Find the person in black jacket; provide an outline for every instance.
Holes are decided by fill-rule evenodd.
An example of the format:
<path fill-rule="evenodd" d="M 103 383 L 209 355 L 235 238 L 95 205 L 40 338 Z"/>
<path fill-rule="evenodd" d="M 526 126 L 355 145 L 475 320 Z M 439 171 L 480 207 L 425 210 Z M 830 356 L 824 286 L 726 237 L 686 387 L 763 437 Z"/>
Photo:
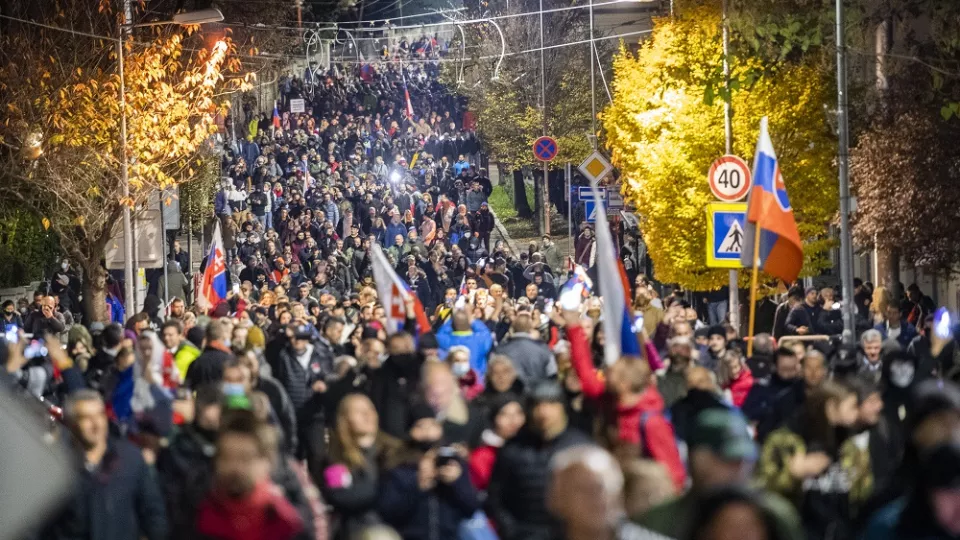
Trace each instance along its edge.
<path fill-rule="evenodd" d="M 464 459 L 453 447 L 442 446 L 443 429 L 430 406 L 421 405 L 412 407 L 409 430 L 410 442 L 391 457 L 380 486 L 378 504 L 380 514 L 386 522 L 399 531 L 404 540 L 419 540 L 456 538 L 460 523 L 474 514 L 481 506 L 476 489 L 471 484 Z"/>
<path fill-rule="evenodd" d="M 545 502 L 546 490 L 550 473 L 548 466 L 552 457 L 559 451 L 581 444 L 593 444 L 588 436 L 569 427 L 565 409 L 563 391 L 557 383 L 552 381 L 542 381 L 532 388 L 528 403 L 527 427 L 516 437 L 505 444 L 498 454 L 488 489 L 486 508 L 489 517 L 495 524 L 501 540 L 534 540 L 549 539 L 556 526 L 554 519 L 548 513 Z"/>
<path fill-rule="evenodd" d="M 327 386 L 326 378 L 333 374 L 332 358 L 327 359 L 311 341 L 313 334 L 309 327 L 301 326 L 296 328 L 288 345 L 282 349 L 271 364 L 272 374 L 286 391 L 296 411 L 299 443 L 296 454 L 298 458 L 307 458 L 312 472 L 320 466 L 320 461 L 325 453 L 325 434 L 323 401 Z"/>
<path fill-rule="evenodd" d="M 206 329 L 205 344 L 203 351 L 197 359 L 191 363 L 184 378 L 184 385 L 190 388 L 195 389 L 208 384 L 221 382 L 223 377 L 223 369 L 226 362 L 235 356 L 226 345 L 227 331 L 223 324 L 215 320 L 209 323 Z"/>
<path fill-rule="evenodd" d="M 220 422 L 221 408 L 224 397 L 218 385 L 209 385 L 198 389 L 194 402 L 194 421 L 180 429 L 158 456 L 156 467 L 170 521 L 171 538 L 186 538 L 193 532 L 196 508 L 203 500 L 213 480 L 212 460 L 216 450 L 217 431 Z"/>
<path fill-rule="evenodd" d="M 128 442 L 110 437 L 105 405 L 100 395 L 95 390 L 79 390 L 70 396 L 65 406 L 65 421 L 75 437 L 78 476 L 70 497 L 52 521 L 43 537 L 84 540 L 166 540 L 168 536 L 168 524 L 162 496 L 154 477 L 138 449 Z"/>
<path fill-rule="evenodd" d="M 810 287 L 805 290 L 804 301 L 792 308 L 786 320 L 785 330 L 788 335 L 810 335 L 822 333 L 817 323 L 820 315 L 821 309 L 818 303 L 818 294 L 815 287 Z"/>

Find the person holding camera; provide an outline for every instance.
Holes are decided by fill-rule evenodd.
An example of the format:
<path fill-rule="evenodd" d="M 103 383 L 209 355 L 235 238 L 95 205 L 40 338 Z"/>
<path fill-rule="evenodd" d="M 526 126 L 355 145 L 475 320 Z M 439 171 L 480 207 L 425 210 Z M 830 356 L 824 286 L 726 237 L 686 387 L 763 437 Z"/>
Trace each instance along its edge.
<path fill-rule="evenodd" d="M 432 408 L 424 403 L 412 406 L 409 421 L 409 442 L 388 461 L 387 472 L 381 481 L 378 505 L 380 515 L 386 523 L 394 527 L 405 540 L 456 538 L 461 523 L 471 517 L 481 506 L 477 492 L 469 480 L 464 460 L 457 449 L 442 444 L 443 428 Z"/>

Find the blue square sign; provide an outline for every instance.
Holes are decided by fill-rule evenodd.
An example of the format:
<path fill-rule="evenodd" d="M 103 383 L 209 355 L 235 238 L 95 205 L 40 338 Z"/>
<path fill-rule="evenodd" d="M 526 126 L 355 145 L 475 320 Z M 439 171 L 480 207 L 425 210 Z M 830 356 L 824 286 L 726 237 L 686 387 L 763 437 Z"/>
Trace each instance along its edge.
<path fill-rule="evenodd" d="M 707 223 L 706 266 L 713 268 L 741 268 L 741 254 L 744 243 L 744 235 L 747 205 L 743 203 L 712 203 L 707 205 Z"/>

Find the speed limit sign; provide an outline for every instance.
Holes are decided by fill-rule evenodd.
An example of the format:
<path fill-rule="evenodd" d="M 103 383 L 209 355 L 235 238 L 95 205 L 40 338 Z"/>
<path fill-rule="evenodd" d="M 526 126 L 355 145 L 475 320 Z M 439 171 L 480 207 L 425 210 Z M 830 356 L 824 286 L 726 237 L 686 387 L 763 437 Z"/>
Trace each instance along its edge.
<path fill-rule="evenodd" d="M 735 202 L 741 200 L 749 192 L 752 180 L 750 171 L 745 161 L 738 156 L 726 155 L 714 161 L 709 170 L 708 175 L 709 186 L 716 199 L 727 202 Z"/>

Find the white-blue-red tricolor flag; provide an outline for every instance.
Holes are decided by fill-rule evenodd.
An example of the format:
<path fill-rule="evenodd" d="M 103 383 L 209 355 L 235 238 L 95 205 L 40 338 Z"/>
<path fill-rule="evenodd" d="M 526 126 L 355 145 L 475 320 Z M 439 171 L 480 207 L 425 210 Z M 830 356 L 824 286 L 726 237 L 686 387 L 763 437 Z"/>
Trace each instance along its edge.
<path fill-rule="evenodd" d="M 431 331 L 429 320 L 419 299 L 400 278 L 393 269 L 379 245 L 375 244 L 371 247 L 373 275 L 380 303 L 384 306 L 387 319 L 387 334 L 392 334 L 403 328 L 406 317 L 405 299 L 410 295 L 413 299 L 415 315 L 417 322 L 418 332 L 407 329 L 412 334 L 422 334 Z"/>
<path fill-rule="evenodd" d="M 202 309 L 214 309 L 218 304 L 226 299 L 227 291 L 226 261 L 219 221 L 215 226 L 212 242 L 209 249 L 205 268 L 201 283 L 201 291 L 198 299 Z"/>
<path fill-rule="evenodd" d="M 602 313 L 605 335 L 604 358 L 605 364 L 612 365 L 623 355 L 642 356 L 640 343 L 634 331 L 633 316 L 629 294 L 630 289 L 624 268 L 616 252 L 604 211 L 604 200 L 594 185 L 590 187 L 599 210 L 596 214 L 597 286 L 603 299 Z"/>
<path fill-rule="evenodd" d="M 790 284 L 797 279 L 803 264 L 802 243 L 776 155 L 768 130 L 768 118 L 764 117 L 761 122 L 753 173 L 753 185 L 749 195 L 741 260 L 744 267 L 750 268 L 754 266 L 754 248 L 757 228 L 759 229 L 758 268 Z"/>

